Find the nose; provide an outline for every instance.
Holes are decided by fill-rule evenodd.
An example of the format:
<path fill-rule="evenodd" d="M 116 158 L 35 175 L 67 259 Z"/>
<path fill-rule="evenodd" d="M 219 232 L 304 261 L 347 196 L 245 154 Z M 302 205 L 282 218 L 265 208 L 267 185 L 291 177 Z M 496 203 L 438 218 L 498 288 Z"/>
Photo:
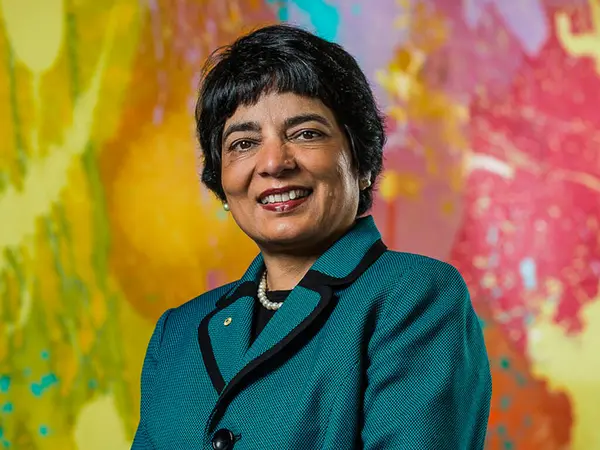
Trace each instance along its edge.
<path fill-rule="evenodd" d="M 297 167 L 292 146 L 288 143 L 278 138 L 272 138 L 264 141 L 258 153 L 257 169 L 259 174 L 263 176 L 280 177 L 287 172 L 292 171 Z"/>

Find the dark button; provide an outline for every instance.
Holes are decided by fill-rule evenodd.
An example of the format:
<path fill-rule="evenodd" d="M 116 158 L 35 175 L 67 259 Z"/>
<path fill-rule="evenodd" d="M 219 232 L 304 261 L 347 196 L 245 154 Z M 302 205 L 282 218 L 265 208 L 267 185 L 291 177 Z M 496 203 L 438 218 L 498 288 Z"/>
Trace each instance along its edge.
<path fill-rule="evenodd" d="M 233 449 L 235 437 L 231 430 L 225 429 L 219 429 L 214 435 L 212 441 L 212 446 L 214 450 L 229 450 Z"/>

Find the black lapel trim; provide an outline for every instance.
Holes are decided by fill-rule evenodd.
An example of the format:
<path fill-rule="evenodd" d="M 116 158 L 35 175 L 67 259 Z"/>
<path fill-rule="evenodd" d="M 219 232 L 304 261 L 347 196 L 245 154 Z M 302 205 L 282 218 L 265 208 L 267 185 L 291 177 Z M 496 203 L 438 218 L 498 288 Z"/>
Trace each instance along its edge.
<path fill-rule="evenodd" d="M 297 337 L 305 334 L 310 336 L 321 328 L 335 305 L 337 298 L 333 294 L 332 286 L 340 287 L 351 283 L 370 267 L 387 249 L 382 241 L 378 240 L 368 250 L 360 262 L 350 274 L 343 278 L 332 277 L 311 269 L 300 282 L 300 286 L 319 293 L 320 299 L 315 309 L 291 332 L 273 347 L 251 362 L 235 375 L 233 379 L 224 388 L 223 379 L 216 364 L 208 336 L 208 321 L 212 315 L 206 320 L 206 339 L 208 350 L 212 357 L 210 364 L 214 364 L 215 378 L 211 375 L 215 388 L 220 394 L 214 409 L 208 422 L 208 432 L 211 432 L 226 408 L 229 399 L 239 391 L 242 385 L 242 381 L 251 375 L 258 376 L 263 372 L 258 370 L 268 362 L 273 362 L 275 356 L 285 349 L 288 355 L 296 351 L 296 346 L 291 344 L 295 342 L 305 342 Z M 235 301 L 231 299 L 223 299 L 224 307 Z M 256 287 L 255 283 L 250 283 L 254 292 L 244 295 L 254 295 Z M 240 285 L 233 297 L 239 298 L 237 292 L 241 290 Z M 220 382 L 215 385 L 215 380 Z"/>
<path fill-rule="evenodd" d="M 357 266 L 346 277 L 342 278 L 333 277 L 311 269 L 300 282 L 299 285 L 312 290 L 317 290 L 316 287 L 323 285 L 328 285 L 338 287 L 352 283 L 363 273 L 387 250 L 387 246 L 379 239 L 371 246 Z"/>
<path fill-rule="evenodd" d="M 242 283 L 235 288 L 232 293 L 225 294 L 216 302 L 216 306 L 220 311 L 234 302 L 238 299 L 245 296 L 255 296 L 258 288 L 257 284 L 252 281 L 247 281 Z"/>
<path fill-rule="evenodd" d="M 333 292 L 330 286 L 315 286 L 315 291 L 319 293 L 320 297 L 319 302 L 313 311 L 296 327 L 283 339 L 270 349 L 257 358 L 253 360 L 235 375 L 222 392 L 214 408 L 208 423 L 208 433 L 212 432 L 215 425 L 225 410 L 228 403 L 229 398 L 233 397 L 240 389 L 242 385 L 241 382 L 251 374 L 260 375 L 257 369 L 264 365 L 269 361 L 273 361 L 273 357 L 285 349 L 291 351 L 288 347 L 299 336 L 312 329 L 316 331 L 318 327 L 311 327 L 319 316 L 328 316 L 328 314 L 322 314 L 326 309 L 330 312 L 332 308 L 327 308 L 333 305 L 332 299 L 334 299 Z"/>
<path fill-rule="evenodd" d="M 214 388 L 219 393 L 223 390 L 225 383 L 224 379 L 218 367 L 211 343 L 208 327 L 209 323 L 213 316 L 223 309 L 231 304 L 236 300 L 245 296 L 254 296 L 258 286 L 253 282 L 249 281 L 241 284 L 235 289 L 229 298 L 226 294 L 216 302 L 216 308 L 203 319 L 198 328 L 198 339 L 204 363 Z"/>

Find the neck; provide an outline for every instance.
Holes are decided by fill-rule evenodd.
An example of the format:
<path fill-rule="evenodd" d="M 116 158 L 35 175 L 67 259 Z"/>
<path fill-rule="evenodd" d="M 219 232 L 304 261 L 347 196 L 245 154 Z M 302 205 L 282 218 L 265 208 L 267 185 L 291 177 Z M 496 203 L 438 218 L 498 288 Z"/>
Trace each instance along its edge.
<path fill-rule="evenodd" d="M 260 246 L 267 272 L 267 284 L 269 290 L 291 290 L 297 285 L 317 259 L 353 225 L 351 225 L 330 236 L 327 240 L 314 247 L 305 246 L 301 252 L 294 252 L 287 249 L 276 249 Z"/>
<path fill-rule="evenodd" d="M 267 272 L 267 283 L 269 290 L 291 290 L 296 286 L 308 271 L 314 262 L 317 260 L 318 256 L 307 257 L 309 256 L 299 257 L 291 255 L 267 253 L 263 252 L 263 256 Z"/>

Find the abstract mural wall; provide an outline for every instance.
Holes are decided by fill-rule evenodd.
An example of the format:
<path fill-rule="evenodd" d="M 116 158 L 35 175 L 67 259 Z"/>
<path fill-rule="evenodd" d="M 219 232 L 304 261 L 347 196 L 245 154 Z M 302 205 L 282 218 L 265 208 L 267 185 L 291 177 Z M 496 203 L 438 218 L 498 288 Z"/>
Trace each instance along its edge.
<path fill-rule="evenodd" d="M 240 275 L 257 250 L 198 181 L 199 158 L 194 135 L 193 110 L 200 67 L 211 50 L 260 25 L 281 21 L 297 23 L 345 46 L 361 63 L 387 116 L 389 141 L 373 214 L 390 248 L 430 255 L 454 263 L 466 279 L 483 324 L 493 372 L 494 390 L 487 445 L 488 449 L 600 449 L 600 201 L 600 0 L 454 0 L 141 0 L 0 0 L 0 407 L 0 449 L 128 449 L 138 418 L 140 369 L 149 336 L 161 312 Z"/>

